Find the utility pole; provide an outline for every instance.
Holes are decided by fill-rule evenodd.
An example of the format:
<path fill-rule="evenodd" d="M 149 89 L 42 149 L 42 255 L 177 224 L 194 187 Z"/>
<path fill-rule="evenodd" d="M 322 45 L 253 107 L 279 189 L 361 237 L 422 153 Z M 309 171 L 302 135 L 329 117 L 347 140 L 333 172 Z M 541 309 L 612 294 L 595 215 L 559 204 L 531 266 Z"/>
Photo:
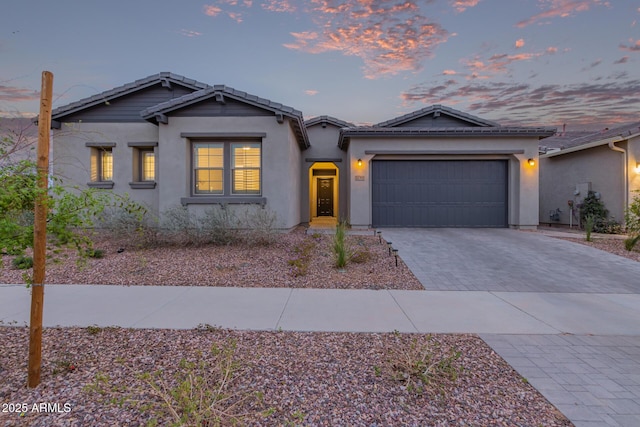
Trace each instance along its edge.
<path fill-rule="evenodd" d="M 30 321 L 29 359 L 28 366 L 28 387 L 33 388 L 38 386 L 40 382 L 42 342 L 42 326 L 46 254 L 46 226 L 48 211 L 48 189 L 49 155 L 51 120 L 53 74 L 45 70 L 42 74 L 42 82 L 38 123 L 37 166 L 37 195 L 34 208 L 34 214 L 33 276 Z"/>

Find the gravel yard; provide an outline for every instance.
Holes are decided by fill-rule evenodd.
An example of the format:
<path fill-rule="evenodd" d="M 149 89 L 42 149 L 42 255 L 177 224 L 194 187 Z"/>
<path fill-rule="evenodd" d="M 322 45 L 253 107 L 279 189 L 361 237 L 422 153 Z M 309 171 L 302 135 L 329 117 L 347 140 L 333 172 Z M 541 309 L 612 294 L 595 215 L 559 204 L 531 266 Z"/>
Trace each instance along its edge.
<path fill-rule="evenodd" d="M 348 240 L 358 256 L 342 270 L 335 268 L 331 244 L 333 235 L 305 234 L 301 229 L 290 233 L 277 235 L 274 244 L 267 246 L 249 246 L 245 245 L 185 247 L 175 246 L 164 246 L 152 248 L 137 248 L 135 241 L 112 240 L 104 237 L 97 237 L 95 247 L 104 251 L 104 257 L 100 259 L 88 258 L 86 266 L 78 266 L 73 252 L 69 251 L 55 256 L 56 261 L 48 262 L 46 280 L 47 284 L 87 284 L 205 286 L 270 287 L 353 289 L 386 289 L 419 290 L 424 288 L 400 259 L 396 268 L 394 256 L 389 256 L 386 243 L 380 244 L 376 236 L 349 236 Z M 22 283 L 23 270 L 12 269 L 11 262 L 14 257 L 4 256 L 4 265 L 0 272 L 0 283 Z"/>
<path fill-rule="evenodd" d="M 161 400 L 139 376 L 161 370 L 163 380 L 170 384 L 176 371 L 188 371 L 179 360 L 204 361 L 210 373 L 219 365 L 210 349 L 214 343 L 221 348 L 235 340 L 236 375 L 229 377 L 230 390 L 237 393 L 226 402 L 238 402 L 237 406 L 225 407 L 226 403 L 219 404 L 230 415 L 239 415 L 240 424 L 274 426 L 290 425 L 415 426 L 571 426 L 570 422 L 563 416 L 479 338 L 471 335 L 444 335 L 311 333 L 232 331 L 204 327 L 189 331 L 80 328 L 48 329 L 44 332 L 42 383 L 36 390 L 25 388 L 28 347 L 28 329 L 24 327 L 0 327 L 0 339 L 3 343 L 0 353 L 0 403 L 5 404 L 27 404 L 25 414 L 0 412 L 0 426 L 144 426 L 153 418 L 161 425 L 170 425 L 172 419 Z M 403 360 L 417 361 L 422 348 L 448 359 L 454 350 L 461 355 L 442 371 L 458 373 L 457 380 L 434 381 L 435 386 L 422 392 L 390 377 L 395 366 L 403 366 Z M 55 413 L 35 412 L 33 403 L 59 404 Z M 232 420 L 224 417 L 222 425 L 228 425 Z M 135 404 L 139 401 L 146 403 L 146 408 Z"/>
<path fill-rule="evenodd" d="M 390 425 L 439 426 L 571 426 L 570 422 L 476 335 L 367 334 L 235 331 L 203 326 L 193 330 L 138 330 L 114 328 L 52 328 L 44 330 L 42 381 L 37 389 L 26 389 L 29 328 L 0 325 L 0 426 L 70 426 L 171 425 L 173 420 L 168 407 L 150 384 L 166 384 L 167 390 L 178 391 L 176 374 L 192 372 L 202 362 L 207 376 L 219 371 L 225 352 L 213 353 L 210 348 L 230 349 L 235 364 L 224 402 L 219 405 L 223 425 L 229 425 L 237 415 L 239 425 L 324 425 L 385 426 Z M 280 236 L 272 246 L 174 247 L 139 249 L 132 243 L 102 240 L 95 247 L 105 250 L 105 258 L 88 260 L 88 266 L 78 267 L 72 254 L 48 266 L 47 283 L 293 287 L 360 289 L 423 289 L 401 260 L 398 265 L 374 236 L 350 236 L 352 246 L 361 253 L 361 259 L 340 271 L 333 266 L 330 237 L 296 232 Z M 427 349 L 438 360 L 451 362 L 442 366 L 444 374 L 458 373 L 457 379 L 433 379 L 435 385 L 420 392 L 414 375 L 405 373 L 403 382 L 391 377 L 398 368 L 423 359 Z M 598 239 L 590 243 L 580 239 L 567 239 L 640 261 L 640 252 L 626 252 L 622 240 Z M 12 258 L 5 256 L 0 283 L 21 283 L 23 271 L 10 268 Z M 205 390 L 215 390 L 217 385 L 211 383 Z M 215 425 L 192 422 L 184 425 Z"/>

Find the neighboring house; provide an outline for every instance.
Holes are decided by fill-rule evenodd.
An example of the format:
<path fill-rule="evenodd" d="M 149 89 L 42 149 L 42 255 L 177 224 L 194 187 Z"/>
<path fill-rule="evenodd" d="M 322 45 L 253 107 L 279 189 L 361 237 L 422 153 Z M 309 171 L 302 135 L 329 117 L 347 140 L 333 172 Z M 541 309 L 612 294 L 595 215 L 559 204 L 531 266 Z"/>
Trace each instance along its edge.
<path fill-rule="evenodd" d="M 636 193 L 634 191 L 640 190 L 640 122 L 573 138 L 565 136 L 555 137 L 545 139 L 546 153 L 540 156 L 540 223 L 578 224 L 579 216 L 578 206 L 590 191 L 597 192 L 613 219 L 621 223 L 624 221 L 624 212 Z M 572 212 L 569 201 L 575 206 Z"/>
<path fill-rule="evenodd" d="M 268 209 L 276 214 L 281 228 L 287 229 L 324 218 L 345 219 L 356 227 L 502 227 L 535 228 L 538 222 L 538 168 L 527 160 L 537 161 L 539 139 L 553 135 L 556 129 L 525 127 L 506 127 L 438 104 L 370 127 L 360 127 L 325 115 L 305 121 L 299 110 L 221 85 L 211 86 L 170 73 L 160 73 L 53 110 L 53 172 L 73 183 L 127 193 L 159 215 L 180 204 L 199 214 L 212 207 L 234 209 Z"/>

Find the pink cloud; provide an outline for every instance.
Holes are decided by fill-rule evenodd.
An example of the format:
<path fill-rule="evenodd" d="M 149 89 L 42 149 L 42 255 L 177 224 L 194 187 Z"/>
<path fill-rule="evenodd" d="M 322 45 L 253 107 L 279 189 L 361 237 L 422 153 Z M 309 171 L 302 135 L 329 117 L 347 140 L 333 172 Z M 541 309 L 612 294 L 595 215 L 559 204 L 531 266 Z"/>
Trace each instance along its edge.
<path fill-rule="evenodd" d="M 187 37 L 197 37 L 202 35 L 202 33 L 197 31 L 190 30 L 184 29 L 182 29 L 177 32 L 180 34 Z"/>
<path fill-rule="evenodd" d="M 516 40 L 515 45 L 516 49 L 518 49 L 524 46 L 525 44 L 525 42 L 523 38 Z"/>
<path fill-rule="evenodd" d="M 262 8 L 268 11 L 273 12 L 277 12 L 281 13 L 283 12 L 287 12 L 291 13 L 296 11 L 296 6 L 292 4 L 290 0 L 267 0 L 262 4 Z"/>
<path fill-rule="evenodd" d="M 640 51 L 640 39 L 639 39 L 634 42 L 634 40 L 630 39 L 630 45 L 620 44 L 619 48 L 622 50 L 633 52 L 637 52 Z"/>
<path fill-rule="evenodd" d="M 554 54 L 558 52 L 558 48 L 556 47 L 549 47 L 546 49 L 546 53 L 550 54 Z"/>
<path fill-rule="evenodd" d="M 40 94 L 39 92 L 28 89 L 14 87 L 2 85 L 0 85 L 0 101 L 7 101 L 11 102 L 24 101 L 28 101 L 40 99 Z"/>
<path fill-rule="evenodd" d="M 623 64 L 628 62 L 629 57 L 628 56 L 624 56 L 618 60 L 613 63 L 615 64 Z"/>
<path fill-rule="evenodd" d="M 442 74 L 445 75 L 455 75 L 458 73 L 454 70 L 444 70 Z"/>
<path fill-rule="evenodd" d="M 593 6 L 609 6 L 608 2 L 600 0 L 538 0 L 540 6 L 543 10 L 542 12 L 532 16 L 517 23 L 516 26 L 520 28 L 527 26 L 546 19 L 555 18 L 559 17 L 564 18 L 572 16 L 578 13 L 587 11 Z"/>
<path fill-rule="evenodd" d="M 209 16 L 215 17 L 216 16 L 222 12 L 222 8 L 212 5 L 205 5 L 203 8 L 204 13 Z"/>
<path fill-rule="evenodd" d="M 480 0 L 451 0 L 451 4 L 454 9 L 459 13 L 463 12 L 468 8 L 474 7 L 478 4 Z"/>
<path fill-rule="evenodd" d="M 439 25 L 422 15 L 417 2 L 409 1 L 391 4 L 377 0 L 360 0 L 356 2 L 345 0 L 311 0 L 313 19 L 319 30 L 291 33 L 295 40 L 283 45 L 288 48 L 316 54 L 326 52 L 340 52 L 344 55 L 359 57 L 364 63 L 364 73 L 367 78 L 375 78 L 385 75 L 394 75 L 400 72 L 421 70 L 424 60 L 432 56 L 434 49 L 440 44 L 446 41 L 450 34 Z"/>
<path fill-rule="evenodd" d="M 317 90 L 308 89 L 310 90 L 305 90 L 305 94 L 311 96 L 313 96 L 319 93 L 319 91 Z"/>
<path fill-rule="evenodd" d="M 236 12 L 227 12 L 227 14 L 230 18 L 238 23 L 239 23 L 243 22 L 243 17 L 242 13 Z"/>

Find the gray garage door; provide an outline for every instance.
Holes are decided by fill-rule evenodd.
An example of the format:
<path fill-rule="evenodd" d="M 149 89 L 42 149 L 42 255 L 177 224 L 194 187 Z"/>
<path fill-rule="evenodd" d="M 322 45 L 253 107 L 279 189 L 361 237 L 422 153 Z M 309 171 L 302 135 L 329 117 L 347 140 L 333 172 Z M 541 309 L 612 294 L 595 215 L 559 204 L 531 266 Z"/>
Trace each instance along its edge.
<path fill-rule="evenodd" d="M 373 160 L 372 165 L 372 221 L 374 227 L 507 227 L 507 161 L 495 160 L 424 161 L 420 160 Z"/>

